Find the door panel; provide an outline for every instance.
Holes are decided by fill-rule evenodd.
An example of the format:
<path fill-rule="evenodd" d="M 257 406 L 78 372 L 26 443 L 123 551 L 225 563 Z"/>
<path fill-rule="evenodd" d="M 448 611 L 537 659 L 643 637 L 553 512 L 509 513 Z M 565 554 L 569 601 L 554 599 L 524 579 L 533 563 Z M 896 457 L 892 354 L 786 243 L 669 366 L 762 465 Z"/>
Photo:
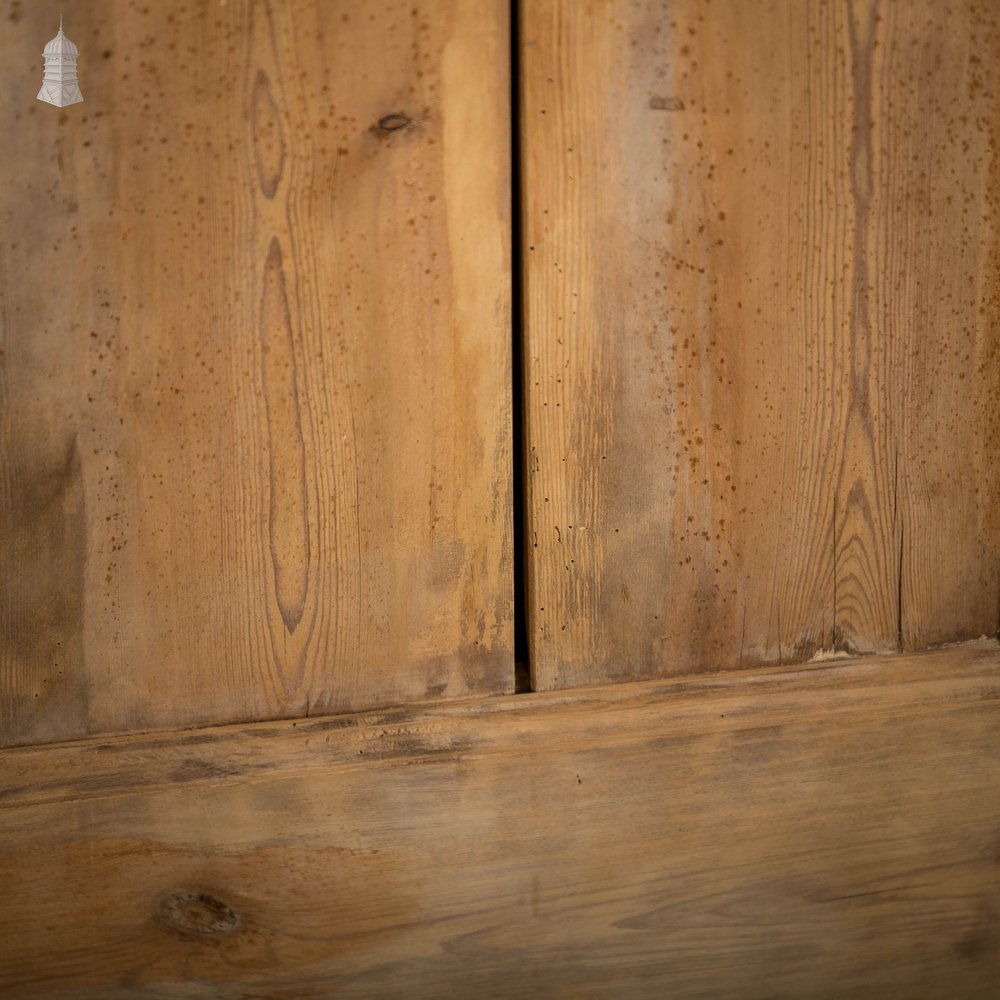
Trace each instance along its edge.
<path fill-rule="evenodd" d="M 138 5 L 121 3 L 64 3 L 66 33 L 79 45 L 83 103 L 62 110 L 37 102 L 42 46 L 55 32 L 50 13 L 16 4 L 6 25 L 0 110 L 8 143 L 0 168 L 0 587 L 0 744 L 341 710 L 408 700 L 510 690 L 512 683 L 508 5 L 493 0 L 359 4 L 313 0 Z"/>
<path fill-rule="evenodd" d="M 998 838 L 1000 823 L 1000 649 L 991 641 L 922 654 L 781 670 L 773 668 L 522 697 L 481 699 L 291 723 L 287 721 L 11 751 L 0 774 L 0 954 L 0 994 L 20 1000 L 399 1000 L 501 1000 L 704 1000 L 708 998 L 994 1000 L 1000 968 Z"/>
<path fill-rule="evenodd" d="M 996 446 L 1000 424 L 1000 256 L 997 237 L 998 8 L 975 3 L 700 2 L 542 0 L 522 6 L 529 629 L 535 685 L 542 688 L 811 658 L 815 653 L 905 650 L 997 632 L 1000 543 Z"/>

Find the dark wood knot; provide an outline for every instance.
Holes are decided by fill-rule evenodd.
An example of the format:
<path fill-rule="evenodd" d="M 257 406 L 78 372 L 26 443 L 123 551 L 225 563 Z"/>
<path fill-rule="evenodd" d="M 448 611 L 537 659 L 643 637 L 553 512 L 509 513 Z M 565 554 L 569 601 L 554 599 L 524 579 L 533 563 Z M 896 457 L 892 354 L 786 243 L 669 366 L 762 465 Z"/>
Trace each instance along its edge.
<path fill-rule="evenodd" d="M 405 114 L 397 113 L 391 113 L 380 118 L 377 124 L 380 131 L 387 132 L 394 132 L 405 128 L 412 124 L 412 119 Z"/>
<path fill-rule="evenodd" d="M 161 901 L 159 908 L 159 915 L 162 921 L 174 930 L 197 935 L 215 935 L 232 933 L 240 927 L 241 919 L 233 909 L 217 898 L 204 892 L 182 890 L 170 894 Z"/>

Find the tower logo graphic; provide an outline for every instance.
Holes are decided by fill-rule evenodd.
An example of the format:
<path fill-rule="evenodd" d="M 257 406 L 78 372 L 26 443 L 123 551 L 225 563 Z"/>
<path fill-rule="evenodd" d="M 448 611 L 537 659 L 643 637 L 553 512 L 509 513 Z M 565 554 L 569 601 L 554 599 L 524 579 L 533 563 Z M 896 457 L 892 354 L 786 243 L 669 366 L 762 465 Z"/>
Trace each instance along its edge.
<path fill-rule="evenodd" d="M 36 98 L 59 107 L 63 107 L 84 101 L 79 87 L 76 64 L 79 53 L 77 46 L 64 35 L 61 18 L 57 35 L 45 45 L 43 53 L 45 66 L 43 84 Z"/>

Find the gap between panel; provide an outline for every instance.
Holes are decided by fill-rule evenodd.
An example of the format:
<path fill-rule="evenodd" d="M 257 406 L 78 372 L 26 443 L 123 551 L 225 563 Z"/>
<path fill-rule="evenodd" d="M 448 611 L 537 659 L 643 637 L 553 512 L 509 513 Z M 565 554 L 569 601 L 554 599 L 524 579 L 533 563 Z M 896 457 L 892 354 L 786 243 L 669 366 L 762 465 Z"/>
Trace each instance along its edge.
<path fill-rule="evenodd" d="M 524 440 L 523 343 L 524 315 L 523 287 L 522 192 L 521 185 L 520 40 L 519 0 L 511 0 L 509 16 L 510 61 L 511 211 L 511 289 L 512 461 L 514 609 L 515 694 L 532 691 L 527 630 L 526 543 L 526 494 Z"/>

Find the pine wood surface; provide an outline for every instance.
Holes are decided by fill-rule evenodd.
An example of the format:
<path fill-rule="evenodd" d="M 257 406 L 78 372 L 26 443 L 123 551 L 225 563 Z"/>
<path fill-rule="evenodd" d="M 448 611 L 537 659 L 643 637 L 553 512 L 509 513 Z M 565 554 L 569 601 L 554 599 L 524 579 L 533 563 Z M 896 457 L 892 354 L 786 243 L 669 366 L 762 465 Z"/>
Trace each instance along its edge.
<path fill-rule="evenodd" d="M 431 704 L 356 715 L 9 750 L 0 769 L 0 991 L 6 998 L 122 998 L 493 997 L 992 998 L 1000 971 L 1000 796 L 1000 650 L 992 641 L 910 656 L 773 668 L 554 693 Z"/>
<path fill-rule="evenodd" d="M 85 3 L 68 0 L 59 8 L 16 2 L 4 5 L 0 107 L 6 149 L 0 172 L 0 745 L 338 710 L 418 699 L 509 691 L 513 684 L 510 456 L 509 48 L 507 5 L 493 0 L 378 2 Z M 84 103 L 63 111 L 37 102 L 43 44 L 55 33 L 61 9 L 67 35 L 77 43 Z"/>
<path fill-rule="evenodd" d="M 1000 481 L 995 455 L 1000 425 L 1000 245 L 997 238 L 1000 6 L 968 0 L 955 3 L 797 0 L 611 0 L 597 4 L 542 0 L 521 5 L 529 626 L 535 686 L 542 689 L 699 670 L 807 660 L 819 649 L 884 652 L 997 633 L 1000 564 Z"/>

